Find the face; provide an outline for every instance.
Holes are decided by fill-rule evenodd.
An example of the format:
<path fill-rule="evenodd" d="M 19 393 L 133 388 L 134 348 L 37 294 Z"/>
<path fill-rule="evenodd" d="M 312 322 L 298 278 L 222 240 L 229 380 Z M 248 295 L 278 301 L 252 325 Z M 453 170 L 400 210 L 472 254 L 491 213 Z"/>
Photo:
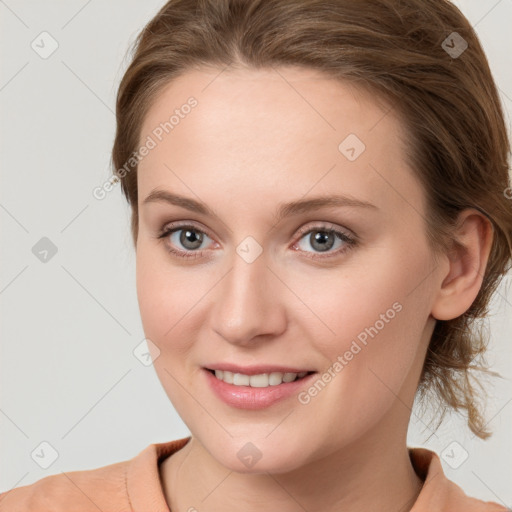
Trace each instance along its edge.
<path fill-rule="evenodd" d="M 406 426 L 408 416 L 398 412 L 397 402 L 412 400 L 434 322 L 431 312 L 435 288 L 435 267 L 425 234 L 423 190 L 405 163 L 403 128 L 393 111 L 359 89 L 305 69 L 283 68 L 279 70 L 196 70 L 187 72 L 167 86 L 152 105 L 142 126 L 140 142 L 152 146 L 138 167 L 139 229 L 136 249 L 138 297 L 142 321 L 159 378 L 172 403 L 196 440 L 221 464 L 236 471 L 287 471 L 352 445 L 386 424 L 398 429 Z M 278 384 L 284 373 L 300 373 L 300 380 Z M 223 383 L 207 369 L 224 368 Z M 262 456 L 253 469 L 243 456 Z M 321 202 L 334 195 L 337 201 Z M 283 206 L 302 201 L 302 206 Z M 229 371 L 248 375 L 230 376 Z"/>

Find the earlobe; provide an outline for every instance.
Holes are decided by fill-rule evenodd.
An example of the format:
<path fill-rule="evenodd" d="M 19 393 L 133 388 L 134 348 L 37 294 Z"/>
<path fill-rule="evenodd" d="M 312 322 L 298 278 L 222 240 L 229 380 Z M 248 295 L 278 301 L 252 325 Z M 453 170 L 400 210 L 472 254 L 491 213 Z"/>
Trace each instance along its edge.
<path fill-rule="evenodd" d="M 467 209 L 460 213 L 458 228 L 454 235 L 455 239 L 452 249 L 446 256 L 448 263 L 448 272 L 444 275 L 432 308 L 432 316 L 439 320 L 449 320 L 464 314 L 475 300 L 481 287 L 491 248 L 493 236 L 493 229 L 492 224 L 486 216 L 474 209 Z"/>

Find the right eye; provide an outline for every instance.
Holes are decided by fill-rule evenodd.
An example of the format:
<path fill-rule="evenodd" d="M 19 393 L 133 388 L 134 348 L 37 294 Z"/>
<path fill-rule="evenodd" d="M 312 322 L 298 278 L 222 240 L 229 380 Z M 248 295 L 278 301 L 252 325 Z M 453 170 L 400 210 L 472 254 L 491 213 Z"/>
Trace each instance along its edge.
<path fill-rule="evenodd" d="M 170 253 L 182 258 L 197 258 L 203 256 L 204 250 L 198 250 L 204 242 L 206 238 L 210 238 L 205 232 L 190 224 L 182 224 L 180 225 L 172 224 L 166 226 L 158 236 L 159 239 L 165 239 L 166 248 Z M 180 246 L 185 248 L 181 250 Z"/>

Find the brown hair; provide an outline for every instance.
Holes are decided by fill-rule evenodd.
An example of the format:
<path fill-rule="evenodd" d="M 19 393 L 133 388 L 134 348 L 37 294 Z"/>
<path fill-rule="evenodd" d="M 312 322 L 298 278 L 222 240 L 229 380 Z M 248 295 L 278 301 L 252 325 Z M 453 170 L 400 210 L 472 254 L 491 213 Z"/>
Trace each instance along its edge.
<path fill-rule="evenodd" d="M 426 356 L 416 396 L 423 402 L 428 391 L 441 408 L 440 425 L 446 412 L 446 405 L 458 412 L 466 409 L 469 427 L 474 434 L 484 439 L 490 436 L 477 403 L 479 394 L 471 382 L 473 369 L 500 375 L 472 362 L 478 355 L 482 359 L 488 340 L 475 321 L 486 316 L 490 299 L 501 278 L 510 268 L 512 248 L 512 209 L 506 191 L 510 191 L 508 156 L 510 147 L 499 96 L 483 50 L 473 29 L 461 12 L 447 0 L 172 0 L 165 4 L 136 38 L 130 64 L 121 81 L 116 104 L 117 128 L 112 154 L 114 173 L 121 181 L 122 189 L 132 208 L 132 237 L 135 245 L 138 231 L 137 180 L 137 159 L 133 157 L 139 145 L 140 127 L 154 99 L 171 80 L 190 69 L 203 66 L 264 68 L 289 65 L 315 69 L 373 91 L 378 97 L 388 99 L 400 115 L 408 132 L 407 160 L 425 190 L 428 205 L 426 223 L 427 237 L 434 252 L 447 250 L 455 243 L 452 231 L 458 213 L 469 206 L 478 209 L 491 221 L 494 234 L 490 256 L 480 291 L 472 305 L 463 315 L 448 321 L 437 321 Z M 464 48 L 464 40 L 468 46 L 459 56 L 449 52 L 452 47 Z"/>

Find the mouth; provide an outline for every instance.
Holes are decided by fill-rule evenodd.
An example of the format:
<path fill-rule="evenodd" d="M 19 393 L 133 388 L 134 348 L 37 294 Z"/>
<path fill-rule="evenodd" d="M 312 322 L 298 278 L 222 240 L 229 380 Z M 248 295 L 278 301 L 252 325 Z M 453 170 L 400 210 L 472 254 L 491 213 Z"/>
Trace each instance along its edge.
<path fill-rule="evenodd" d="M 209 372 L 216 377 L 216 379 L 235 386 L 259 388 L 263 388 L 272 387 L 301 380 L 317 372 L 313 371 L 291 372 L 274 372 L 253 374 L 251 375 L 223 370 L 204 368 Z"/>

